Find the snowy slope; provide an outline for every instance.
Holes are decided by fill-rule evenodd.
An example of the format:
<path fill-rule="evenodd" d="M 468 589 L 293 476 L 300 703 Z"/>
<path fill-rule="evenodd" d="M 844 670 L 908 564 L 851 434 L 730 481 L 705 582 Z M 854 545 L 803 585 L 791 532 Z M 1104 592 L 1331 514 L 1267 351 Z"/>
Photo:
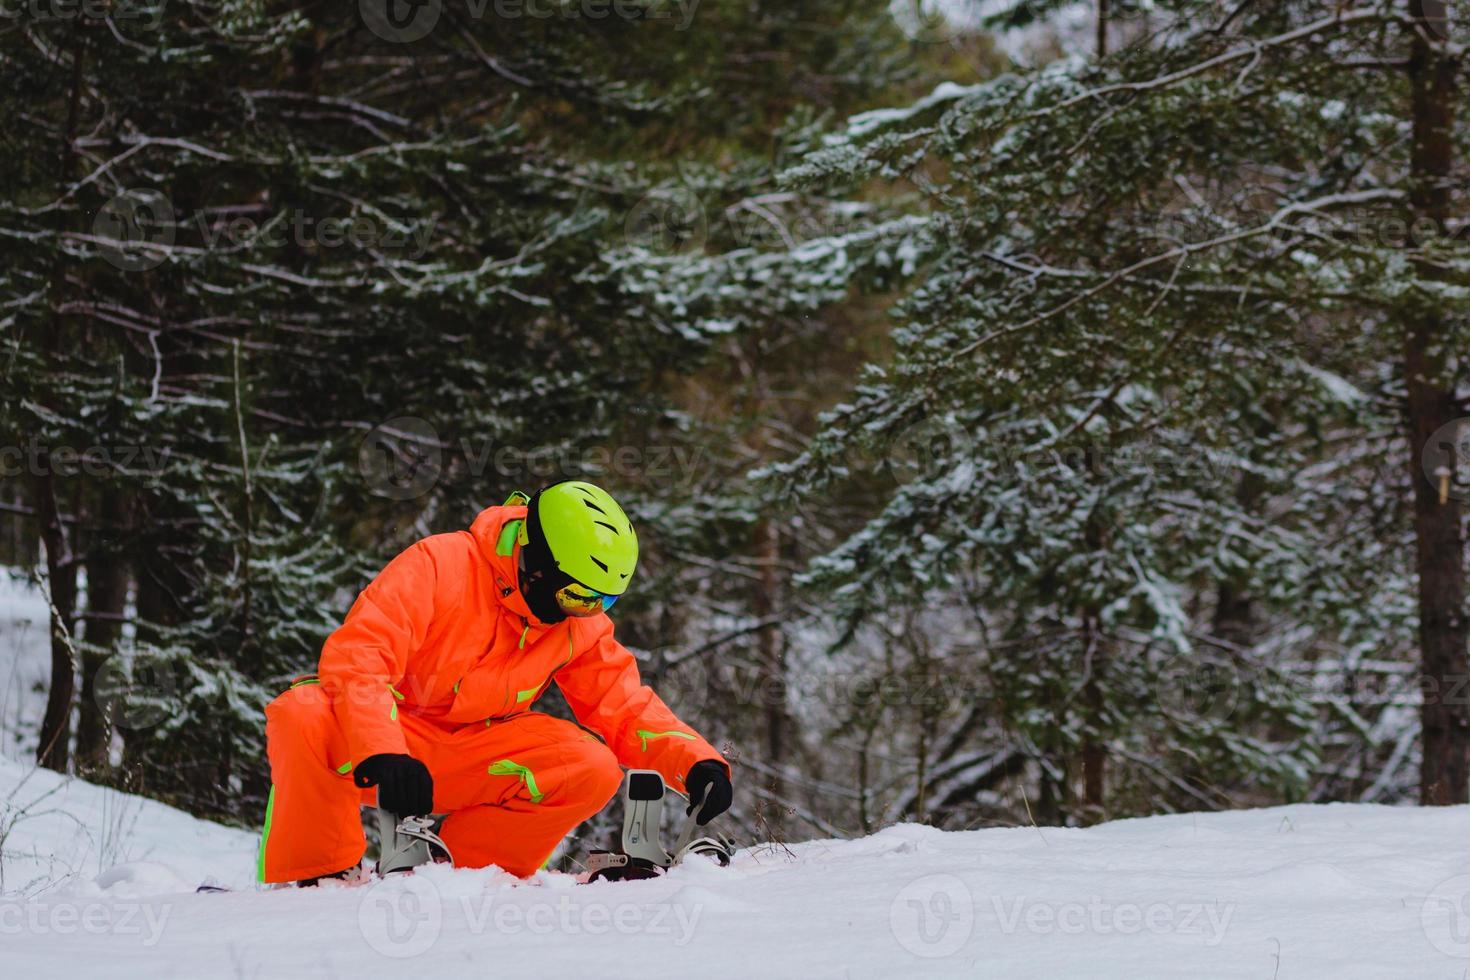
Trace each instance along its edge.
<path fill-rule="evenodd" d="M 855 841 L 825 841 L 743 852 L 729 870 L 700 862 L 655 881 L 580 886 L 561 874 L 518 883 L 499 872 L 435 868 L 367 887 L 250 891 L 254 835 L 211 825 L 157 804 L 113 799 L 97 788 L 40 772 L 14 794 L 22 769 L 0 761 L 0 798 L 31 799 L 48 792 L 49 815 L 22 819 L 5 842 L 5 899 L 0 902 L 0 959 L 6 976 L 229 977 L 420 975 L 454 976 L 825 977 L 1464 977 L 1470 961 L 1470 807 L 1434 810 L 1334 805 L 1123 821 L 1087 830 L 1004 829 L 948 833 L 907 824 Z M 97 843 L 109 814 L 132 806 L 107 855 Z M 247 889 L 229 894 L 192 894 L 193 884 L 208 874 Z M 53 872 L 60 880 L 48 890 L 33 878 Z"/>
<path fill-rule="evenodd" d="M 131 876 L 148 879 L 136 886 L 163 892 L 193 889 L 206 875 L 231 876 L 236 884 L 248 884 L 257 841 L 257 835 L 201 820 L 158 802 L 93 785 L 7 759 L 0 759 L 0 895 L 6 900 L 100 891 L 95 881 L 102 875 L 107 882 Z"/>

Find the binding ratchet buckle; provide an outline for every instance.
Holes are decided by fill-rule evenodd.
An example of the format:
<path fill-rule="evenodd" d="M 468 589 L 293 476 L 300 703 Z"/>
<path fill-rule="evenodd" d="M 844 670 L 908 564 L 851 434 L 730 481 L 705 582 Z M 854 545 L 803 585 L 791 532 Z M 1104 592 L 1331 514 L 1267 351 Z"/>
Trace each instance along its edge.
<path fill-rule="evenodd" d="M 707 825 L 697 822 L 704 803 L 703 798 L 689 811 L 672 853 L 663 847 L 660 830 L 664 799 L 668 791 L 661 774 L 652 770 L 629 770 L 623 785 L 624 816 L 621 851 L 603 850 L 593 851 L 588 859 L 589 881 L 639 879 L 656 877 L 679 863 L 690 853 L 713 857 L 722 866 L 728 866 L 734 853 L 733 840 L 718 832 L 704 833 Z"/>
<path fill-rule="evenodd" d="M 380 837 L 380 855 L 376 869 L 380 876 L 411 870 L 415 867 L 435 861 L 454 863 L 449 849 L 436 833 L 432 816 L 412 816 L 400 817 L 380 808 L 377 812 Z"/>

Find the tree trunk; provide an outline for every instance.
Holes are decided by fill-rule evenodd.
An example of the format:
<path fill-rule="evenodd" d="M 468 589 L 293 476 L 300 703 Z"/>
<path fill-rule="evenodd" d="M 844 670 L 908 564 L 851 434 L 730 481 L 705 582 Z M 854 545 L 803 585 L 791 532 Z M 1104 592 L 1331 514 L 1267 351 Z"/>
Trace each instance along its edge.
<path fill-rule="evenodd" d="M 1248 647 L 1252 641 L 1255 628 L 1255 600 L 1249 590 L 1251 574 L 1247 571 L 1238 571 L 1221 579 L 1217 584 L 1216 601 L 1212 618 L 1213 635 L 1237 646 Z M 1260 513 L 1267 488 L 1265 479 L 1253 469 L 1248 469 L 1239 477 L 1234 494 L 1236 503 L 1243 512 L 1254 515 Z M 1268 440 L 1276 427 L 1272 410 L 1273 422 L 1259 422 L 1255 427 L 1255 434 L 1262 441 Z"/>
<path fill-rule="evenodd" d="M 1088 609 L 1084 614 L 1083 634 L 1087 677 L 1082 693 L 1087 717 L 1087 732 L 1082 748 L 1082 775 L 1083 779 L 1082 822 L 1088 824 L 1099 822 L 1104 818 L 1105 792 L 1105 778 L 1107 755 L 1104 733 L 1106 705 L 1102 682 L 1107 665 L 1099 613 L 1097 609 Z"/>
<path fill-rule="evenodd" d="M 37 509 L 46 556 L 50 605 L 51 657 L 51 680 L 37 748 L 37 763 L 61 773 L 67 771 L 70 746 L 70 719 L 75 687 L 75 672 L 72 640 L 77 592 L 76 569 L 57 503 L 54 475 L 49 472 L 49 456 L 41 454 L 43 474 L 37 478 Z"/>
<path fill-rule="evenodd" d="M 1466 803 L 1470 760 L 1470 715 L 1465 704 L 1464 685 L 1470 666 L 1467 655 L 1466 587 L 1460 505 L 1453 496 L 1442 500 L 1438 488 L 1424 477 L 1421 459 L 1435 431 L 1459 417 L 1451 368 L 1450 331 L 1443 312 L 1428 301 L 1409 310 L 1404 329 L 1404 374 L 1407 396 L 1407 426 L 1414 497 L 1419 626 L 1423 678 L 1421 804 L 1436 805 Z M 1450 177 L 1453 159 L 1454 64 L 1416 33 L 1408 68 L 1412 93 L 1413 143 L 1411 153 L 1411 241 L 1418 244 L 1446 230 L 1450 211 Z M 1426 21 L 1425 4 L 1413 0 L 1411 11 L 1433 38 L 1442 27 Z M 1437 278 L 1439 271 L 1425 266 L 1419 272 L 1425 278 Z"/>
<path fill-rule="evenodd" d="M 759 689 L 763 695 L 766 759 L 776 774 L 772 777 L 771 792 L 777 799 L 785 799 L 784 781 L 779 774 L 787 758 L 787 717 L 786 696 L 787 686 L 784 635 L 778 623 L 762 629 L 758 635 Z M 774 520 L 767 520 L 757 527 L 757 553 L 760 563 L 760 584 L 755 604 L 756 616 L 762 620 L 771 620 L 780 607 L 779 590 L 780 527 Z"/>
<path fill-rule="evenodd" d="M 1084 726 L 1081 759 L 1083 790 L 1080 814 L 1083 824 L 1099 823 L 1105 816 L 1105 777 L 1107 761 L 1108 709 L 1105 681 L 1109 665 L 1109 645 L 1101 620 L 1101 607 L 1089 602 L 1080 611 L 1082 624 L 1083 662 L 1086 678 L 1082 694 Z M 1088 516 L 1083 538 L 1090 553 L 1100 554 L 1108 548 L 1108 535 L 1102 516 L 1095 508 Z M 1085 452 L 1087 472 L 1096 475 L 1104 474 L 1106 463 L 1097 445 L 1091 445 Z"/>
<path fill-rule="evenodd" d="M 34 475 L 38 527 L 46 551 L 51 610 L 51 681 L 37 749 L 38 764 L 65 773 L 69 762 L 70 718 L 74 697 L 76 665 L 72 637 L 77 589 L 76 570 L 69 539 L 61 517 L 56 473 L 47 446 L 38 453 L 39 469 Z M 58 189 L 66 193 L 76 165 L 75 141 L 83 82 L 84 49 L 81 17 L 72 26 L 69 48 L 72 69 L 66 122 L 58 155 Z M 48 368 L 55 367 L 65 348 L 66 317 L 59 312 L 65 303 L 66 261 L 60 251 L 52 269 L 52 325 L 43 348 Z M 62 408 L 48 394 L 41 399 L 48 409 L 56 413 Z M 64 212 L 61 219 L 63 229 L 68 219 Z"/>
<path fill-rule="evenodd" d="M 187 587 L 179 572 L 179 565 L 173 558 L 181 549 L 177 544 L 181 537 L 176 523 L 168 516 L 171 512 L 169 501 L 154 497 L 151 509 L 140 493 L 139 506 L 133 519 L 134 526 L 137 530 L 160 528 L 134 547 L 131 565 L 136 585 L 136 622 L 137 640 L 140 646 L 161 646 L 167 643 L 167 629 L 179 623 L 182 617 L 178 597 L 184 595 Z M 132 729 L 125 724 L 117 724 L 117 729 L 123 741 L 124 766 L 132 770 L 144 764 L 148 747 L 153 742 L 151 729 Z"/>
<path fill-rule="evenodd" d="M 98 700 L 96 686 L 98 674 L 114 650 L 121 633 L 129 577 L 127 563 L 117 549 L 94 546 L 86 565 L 88 590 L 86 633 L 87 649 L 83 651 L 83 671 L 77 733 L 76 762 L 78 773 L 106 767 L 111 733 L 110 722 Z M 127 518 L 128 506 L 124 492 L 113 484 L 103 488 L 98 516 L 102 534 L 111 537 L 121 534 Z"/>

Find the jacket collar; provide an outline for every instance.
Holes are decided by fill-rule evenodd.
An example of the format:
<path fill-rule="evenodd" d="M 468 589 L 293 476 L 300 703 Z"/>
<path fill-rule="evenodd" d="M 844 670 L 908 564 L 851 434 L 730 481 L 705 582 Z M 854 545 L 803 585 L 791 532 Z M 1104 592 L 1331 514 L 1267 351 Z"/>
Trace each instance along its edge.
<path fill-rule="evenodd" d="M 496 599 L 503 607 L 530 624 L 544 626 L 532 614 L 518 587 L 517 566 L 520 548 L 518 540 L 519 522 L 525 520 L 527 509 L 523 504 L 485 508 L 476 518 L 470 528 L 481 555 L 492 568 Z"/>

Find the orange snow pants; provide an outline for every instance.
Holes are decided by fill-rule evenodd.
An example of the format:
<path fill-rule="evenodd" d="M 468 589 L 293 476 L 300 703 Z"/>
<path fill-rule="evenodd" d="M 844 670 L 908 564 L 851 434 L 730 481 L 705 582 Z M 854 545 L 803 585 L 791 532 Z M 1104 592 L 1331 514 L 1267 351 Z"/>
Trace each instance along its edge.
<path fill-rule="evenodd" d="M 448 814 L 440 833 L 458 866 L 481 867 L 493 864 L 524 877 L 539 869 L 568 831 L 601 809 L 617 791 L 623 774 L 612 752 L 594 736 L 572 723 L 530 711 L 500 722 L 444 727 L 403 712 L 398 717 L 410 754 L 427 765 L 434 782 L 434 812 Z M 363 790 L 354 786 L 345 739 L 331 703 L 320 684 L 305 684 L 286 691 L 266 707 L 266 736 L 272 783 L 258 861 L 258 878 L 265 883 L 295 881 L 338 872 L 359 863 L 367 849 L 358 807 L 375 804 L 377 788 Z"/>

